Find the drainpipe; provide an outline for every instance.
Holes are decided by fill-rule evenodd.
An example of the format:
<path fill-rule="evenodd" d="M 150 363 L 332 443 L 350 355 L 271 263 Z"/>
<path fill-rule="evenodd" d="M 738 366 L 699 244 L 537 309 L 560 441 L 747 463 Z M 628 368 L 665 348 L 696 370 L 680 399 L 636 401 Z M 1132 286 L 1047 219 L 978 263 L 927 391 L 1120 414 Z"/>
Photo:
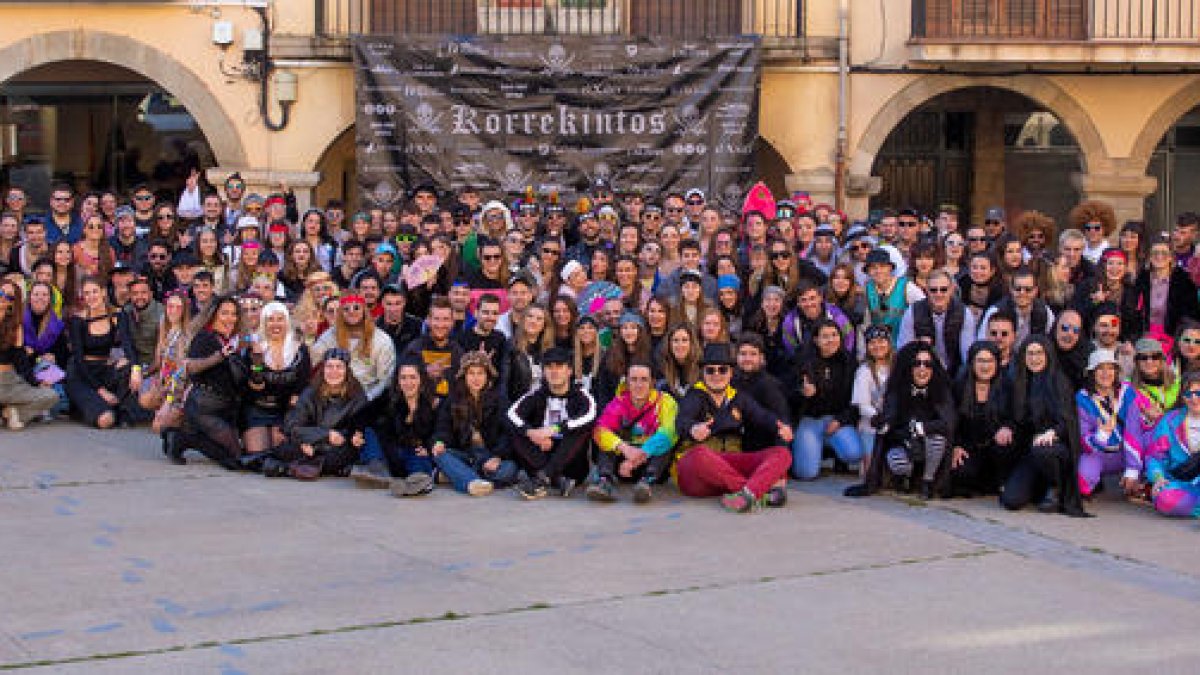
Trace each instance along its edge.
<path fill-rule="evenodd" d="M 848 146 L 847 120 L 848 116 L 848 84 L 849 64 L 848 41 L 848 0 L 839 0 L 838 17 L 838 124 L 836 141 L 834 186 L 835 207 L 839 210 L 843 210 L 845 201 Z"/>

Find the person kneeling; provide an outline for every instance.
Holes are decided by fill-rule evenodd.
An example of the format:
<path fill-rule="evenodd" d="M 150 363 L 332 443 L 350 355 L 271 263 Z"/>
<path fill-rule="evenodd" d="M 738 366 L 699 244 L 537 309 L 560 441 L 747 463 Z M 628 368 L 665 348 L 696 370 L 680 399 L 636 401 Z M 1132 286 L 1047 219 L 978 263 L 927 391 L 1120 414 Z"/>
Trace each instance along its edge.
<path fill-rule="evenodd" d="M 335 348 L 327 351 L 312 384 L 303 391 L 294 407 L 285 418 L 283 429 L 288 441 L 271 449 L 271 457 L 264 462 L 263 473 L 271 478 L 288 475 L 301 480 L 314 480 L 323 475 L 341 475 L 348 472 L 366 441 L 362 429 L 356 429 L 357 417 L 366 404 L 366 398 L 362 388 L 349 369 L 350 355 L 345 349 Z"/>
<path fill-rule="evenodd" d="M 728 343 L 716 343 L 705 346 L 702 362 L 702 379 L 689 390 L 680 403 L 676 426 L 684 452 L 678 458 L 677 478 L 680 491 L 685 495 L 699 497 L 722 495 L 721 505 L 728 510 L 742 513 L 750 511 L 761 502 L 780 507 L 786 500 L 785 487 L 775 485 L 784 479 L 792 460 L 791 453 L 781 444 L 756 452 L 742 452 L 742 437 L 749 434 L 764 434 L 774 427 L 779 440 L 789 444 L 793 439 L 792 429 L 775 415 L 758 405 L 752 398 L 730 386 L 734 360 Z"/>
<path fill-rule="evenodd" d="M 496 389 L 497 375 L 490 354 L 484 351 L 470 351 L 462 357 L 458 373 L 450 388 L 450 394 L 439 406 L 437 424 L 431 451 L 434 463 L 458 492 L 478 496 L 490 494 L 496 485 L 503 487 L 515 483 L 518 471 L 516 463 L 509 458 L 509 441 L 504 429 L 500 399 Z"/>
<path fill-rule="evenodd" d="M 596 426 L 594 439 L 600 451 L 597 460 L 597 479 L 587 490 L 588 499 L 609 503 L 616 499 L 616 485 L 619 479 L 636 481 L 633 491 L 634 502 L 647 503 L 652 497 L 652 485 L 663 482 L 668 478 L 673 455 L 671 451 L 677 440 L 675 425 L 678 405 L 670 395 L 653 389 L 654 378 L 649 362 L 633 360 L 627 368 L 623 382 L 617 388 L 615 397 L 606 406 Z"/>

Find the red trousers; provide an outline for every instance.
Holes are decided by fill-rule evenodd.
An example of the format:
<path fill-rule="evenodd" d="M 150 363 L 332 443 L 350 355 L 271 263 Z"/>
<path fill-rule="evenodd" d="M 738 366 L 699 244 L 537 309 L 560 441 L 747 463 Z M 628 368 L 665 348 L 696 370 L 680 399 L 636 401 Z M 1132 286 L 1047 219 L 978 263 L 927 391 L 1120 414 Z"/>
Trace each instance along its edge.
<path fill-rule="evenodd" d="M 686 496 L 707 497 L 736 492 L 746 487 L 757 497 L 763 496 L 776 482 L 785 477 L 792 460 L 790 451 L 786 447 L 778 446 L 751 453 L 719 453 L 701 445 L 691 449 L 679 459 L 677 467 L 677 480 L 680 491 Z"/>

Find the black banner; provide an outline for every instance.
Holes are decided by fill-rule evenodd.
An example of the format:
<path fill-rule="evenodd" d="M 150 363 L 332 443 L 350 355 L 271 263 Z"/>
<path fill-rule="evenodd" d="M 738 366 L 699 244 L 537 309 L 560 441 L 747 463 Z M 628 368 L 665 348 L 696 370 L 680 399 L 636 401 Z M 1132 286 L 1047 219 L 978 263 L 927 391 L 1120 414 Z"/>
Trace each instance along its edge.
<path fill-rule="evenodd" d="M 479 36 L 382 38 L 363 36 L 354 40 L 357 100 L 357 155 L 360 192 L 366 205 L 386 207 L 396 204 L 407 190 L 426 181 L 457 191 L 467 184 L 490 193 L 523 193 L 530 185 L 541 194 L 558 191 L 567 199 L 598 178 L 607 178 L 616 189 L 655 193 L 700 187 L 714 200 L 736 209 L 754 177 L 753 152 L 758 131 L 759 45 L 755 37 L 716 39 L 703 42 L 614 36 Z"/>

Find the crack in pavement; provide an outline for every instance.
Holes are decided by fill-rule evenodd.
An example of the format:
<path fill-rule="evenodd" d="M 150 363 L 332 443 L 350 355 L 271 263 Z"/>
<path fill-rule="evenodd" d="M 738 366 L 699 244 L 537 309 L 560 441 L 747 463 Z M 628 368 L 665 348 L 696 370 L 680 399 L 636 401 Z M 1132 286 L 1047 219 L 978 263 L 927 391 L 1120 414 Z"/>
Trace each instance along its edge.
<path fill-rule="evenodd" d="M 791 488 L 805 494 L 834 498 L 902 519 L 974 544 L 1086 573 L 1176 599 L 1200 602 L 1200 578 L 1174 571 L 1149 562 L 1110 553 L 1046 535 L 1035 531 L 977 517 L 939 502 L 913 502 L 903 497 L 885 495 L 852 500 L 841 497 L 841 490 L 849 483 L 822 481 L 818 483 L 792 483 Z"/>
<path fill-rule="evenodd" d="M 6 671 L 187 652 L 230 646 L 239 646 L 279 642 L 318 636 L 353 633 L 390 628 L 508 616 L 527 612 L 597 606 L 639 599 L 664 597 L 788 582 L 802 579 L 819 578 L 859 572 L 889 569 L 902 566 L 974 559 L 993 554 L 998 551 L 985 547 L 979 547 L 974 550 L 911 558 L 906 558 L 798 573 L 767 576 L 749 579 L 732 579 L 688 586 L 630 593 L 621 593 L 603 597 L 561 601 L 557 603 L 537 602 L 527 605 L 464 614 L 448 611 L 438 616 L 408 618 L 302 631 L 185 644 L 149 649 L 84 655 L 59 659 L 48 659 L 16 663 L 0 664 L 0 671 Z"/>

